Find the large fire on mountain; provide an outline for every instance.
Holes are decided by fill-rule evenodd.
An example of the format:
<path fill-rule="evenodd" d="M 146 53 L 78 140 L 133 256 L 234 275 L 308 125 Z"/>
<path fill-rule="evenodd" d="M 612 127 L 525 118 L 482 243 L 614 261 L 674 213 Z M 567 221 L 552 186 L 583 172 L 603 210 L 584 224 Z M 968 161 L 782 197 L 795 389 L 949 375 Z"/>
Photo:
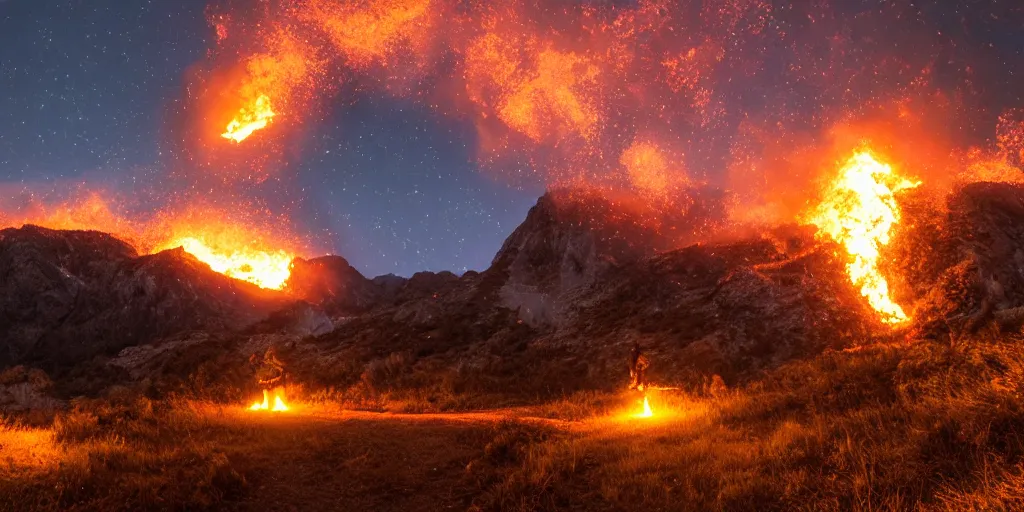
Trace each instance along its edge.
<path fill-rule="evenodd" d="M 908 319 L 902 308 L 891 300 L 887 280 L 879 271 L 880 250 L 889 243 L 893 231 L 900 223 L 900 210 L 895 196 L 901 191 L 916 187 L 921 184 L 898 176 L 890 165 L 880 162 L 869 150 L 859 151 L 842 165 L 838 175 L 829 185 L 823 202 L 815 208 L 808 220 L 819 228 L 819 236 L 830 238 L 843 246 L 850 259 L 847 269 L 851 281 L 886 323 L 900 323 Z"/>
<path fill-rule="evenodd" d="M 290 276 L 290 264 L 297 254 L 288 249 L 296 244 L 273 230 L 263 229 L 256 216 L 248 215 L 231 221 L 232 215 L 222 209 L 199 204 L 191 204 L 172 212 L 166 212 L 143 219 L 134 219 L 118 212 L 115 204 L 98 194 L 90 194 L 55 206 L 36 205 L 0 217 L 0 227 L 18 227 L 29 224 L 52 229 L 104 231 L 131 244 L 139 254 L 151 254 L 179 247 L 207 265 L 214 271 L 268 289 L 281 290 Z"/>

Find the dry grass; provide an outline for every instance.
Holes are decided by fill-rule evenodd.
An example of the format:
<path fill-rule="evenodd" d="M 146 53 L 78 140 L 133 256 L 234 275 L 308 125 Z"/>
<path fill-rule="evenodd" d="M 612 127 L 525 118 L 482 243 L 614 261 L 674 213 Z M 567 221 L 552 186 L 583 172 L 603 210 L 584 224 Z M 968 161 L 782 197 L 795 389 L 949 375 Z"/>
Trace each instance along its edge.
<path fill-rule="evenodd" d="M 520 510 L 912 510 L 1017 510 L 1024 504 L 1024 413 L 1024 363 L 1019 356 L 1018 340 L 988 338 L 952 346 L 924 343 L 901 349 L 877 348 L 850 354 L 832 353 L 784 368 L 740 390 L 712 400 L 665 392 L 652 398 L 655 419 L 630 418 L 633 408 L 589 420 L 575 432 L 529 446 L 525 453 L 477 502 L 481 509 Z"/>
<path fill-rule="evenodd" d="M 20 449 L 0 481 L 0 510 L 56 510 L 206 509 L 239 492 L 245 481 L 231 466 L 216 445 L 217 432 L 189 402 L 178 400 L 156 402 L 141 398 L 110 401 L 80 402 L 72 411 L 58 416 L 50 429 L 6 429 L 2 434 L 5 441 L 14 437 L 31 440 L 35 446 Z"/>
<path fill-rule="evenodd" d="M 869 347 L 853 352 L 832 352 L 767 373 L 746 385 L 710 396 L 673 391 L 651 392 L 654 418 L 634 418 L 641 406 L 640 395 L 579 392 L 530 407 L 479 414 L 427 414 L 410 416 L 342 411 L 354 407 L 369 411 L 436 412 L 507 405 L 501 395 L 472 394 L 454 380 L 420 389 L 409 383 L 390 389 L 379 383 L 409 378 L 401 375 L 375 376 L 343 391 L 310 391 L 294 385 L 287 394 L 311 404 L 284 416 L 253 416 L 237 408 L 175 398 L 153 401 L 120 389 L 104 400 L 80 401 L 45 429 L 8 426 L 0 430 L 0 510 L 260 509 L 270 503 L 308 509 L 329 509 L 343 502 L 354 509 L 395 510 L 469 506 L 481 510 L 1020 510 L 1024 505 L 1024 344 L 1019 337 L 985 333 L 969 340 Z M 570 421 L 501 420 L 510 413 Z"/>
<path fill-rule="evenodd" d="M 31 428 L 0 424 L 0 465 L 3 469 L 3 473 L 10 478 L 20 478 L 38 474 L 53 467 L 58 459 L 63 455 L 63 451 L 55 441 L 53 433 L 50 429 Z"/>

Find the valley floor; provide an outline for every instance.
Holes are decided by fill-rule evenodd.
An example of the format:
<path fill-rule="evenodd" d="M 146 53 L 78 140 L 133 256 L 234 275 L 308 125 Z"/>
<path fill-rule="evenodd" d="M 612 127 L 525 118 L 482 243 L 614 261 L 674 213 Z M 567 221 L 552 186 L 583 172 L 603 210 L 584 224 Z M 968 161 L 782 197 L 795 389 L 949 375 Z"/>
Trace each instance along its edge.
<path fill-rule="evenodd" d="M 285 413 L 256 413 L 242 409 L 211 409 L 206 412 L 211 422 L 234 433 L 221 447 L 229 459 L 245 472 L 249 491 L 245 497 L 229 507 L 241 510 L 372 510 L 377 511 L 466 510 L 480 490 L 467 476 L 467 465 L 480 458 L 494 437 L 495 429 L 519 412 L 510 410 L 472 413 L 420 414 L 397 414 L 350 411 L 334 411 L 308 406 L 298 406 Z M 560 424 L 549 420 L 522 419 L 523 423 Z"/>
<path fill-rule="evenodd" d="M 738 389 L 698 395 L 669 390 L 650 393 L 653 417 L 640 418 L 638 396 L 583 393 L 537 407 L 473 412 L 410 414 L 345 411 L 328 404 L 300 405 L 284 413 L 256 412 L 184 398 L 148 399 L 129 394 L 75 402 L 72 410 L 34 428 L 24 418 L 20 426 L 0 427 L 0 510 L 517 510 L 1020 510 L 1024 500 L 1024 363 L 1019 356 L 1020 339 L 1003 337 L 952 343 L 923 342 L 829 353 L 784 367 Z"/>

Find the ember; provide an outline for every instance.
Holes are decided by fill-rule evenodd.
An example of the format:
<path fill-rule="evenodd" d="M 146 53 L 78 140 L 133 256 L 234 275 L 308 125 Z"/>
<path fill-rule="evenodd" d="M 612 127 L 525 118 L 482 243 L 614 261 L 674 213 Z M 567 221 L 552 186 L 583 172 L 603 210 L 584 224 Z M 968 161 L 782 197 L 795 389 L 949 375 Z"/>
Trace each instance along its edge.
<path fill-rule="evenodd" d="M 870 151 L 864 150 L 856 153 L 845 163 L 838 176 L 831 184 L 824 200 L 815 210 L 809 220 L 819 228 L 818 237 L 827 236 L 844 246 L 850 258 L 847 269 L 851 282 L 860 288 L 861 293 L 880 315 L 883 322 L 894 324 L 903 322 L 908 319 L 902 308 L 890 299 L 887 279 L 879 273 L 878 264 L 880 247 L 888 245 L 892 228 L 900 222 L 900 209 L 893 195 L 897 192 L 917 187 L 921 182 L 913 182 L 895 175 L 890 165 L 878 161 Z"/>

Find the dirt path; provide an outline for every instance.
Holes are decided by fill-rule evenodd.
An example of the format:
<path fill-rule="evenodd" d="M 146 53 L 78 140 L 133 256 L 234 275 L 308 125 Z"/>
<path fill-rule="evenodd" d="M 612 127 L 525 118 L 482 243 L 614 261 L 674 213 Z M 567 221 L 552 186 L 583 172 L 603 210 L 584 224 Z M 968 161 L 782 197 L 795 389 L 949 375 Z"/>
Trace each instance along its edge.
<path fill-rule="evenodd" d="M 248 487 L 245 498 L 233 507 L 239 510 L 283 511 L 330 510 L 416 511 L 425 510 L 466 510 L 480 488 L 466 476 L 466 465 L 483 455 L 486 445 L 493 440 L 495 425 L 508 417 L 516 417 L 519 421 L 558 425 L 562 422 L 520 416 L 521 412 L 513 410 L 450 414 L 397 414 L 362 412 L 333 412 L 301 409 L 284 413 L 252 413 L 238 408 L 209 413 L 212 422 L 232 432 L 231 442 L 219 447 L 245 477 Z"/>

